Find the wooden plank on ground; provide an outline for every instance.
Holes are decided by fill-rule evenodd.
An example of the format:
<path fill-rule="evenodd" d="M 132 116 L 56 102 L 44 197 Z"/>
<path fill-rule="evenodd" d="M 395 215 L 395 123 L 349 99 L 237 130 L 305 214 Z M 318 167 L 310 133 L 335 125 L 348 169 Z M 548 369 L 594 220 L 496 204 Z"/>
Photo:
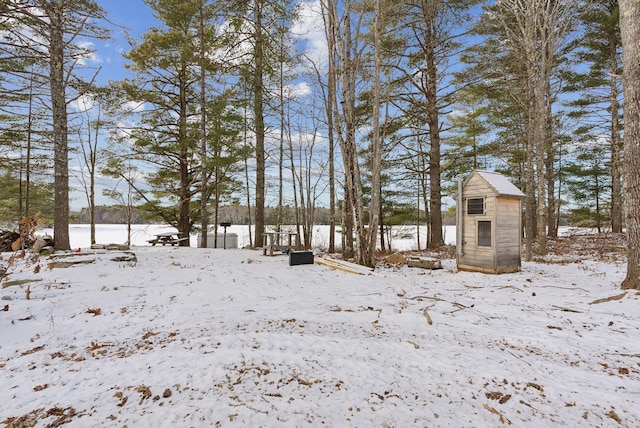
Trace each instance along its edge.
<path fill-rule="evenodd" d="M 363 275 L 369 275 L 373 273 L 373 269 L 368 267 L 349 262 L 343 260 L 328 258 L 315 258 L 314 263 L 328 267 L 333 269 L 338 270 L 349 273 Z"/>

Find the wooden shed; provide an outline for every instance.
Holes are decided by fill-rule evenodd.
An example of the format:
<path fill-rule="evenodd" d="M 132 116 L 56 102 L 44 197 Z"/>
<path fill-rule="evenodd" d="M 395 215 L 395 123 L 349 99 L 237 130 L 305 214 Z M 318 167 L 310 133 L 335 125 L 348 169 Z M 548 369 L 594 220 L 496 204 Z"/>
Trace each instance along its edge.
<path fill-rule="evenodd" d="M 493 273 L 515 272 L 521 270 L 522 212 L 522 201 L 525 195 L 502 174 L 475 170 L 464 182 L 459 184 L 457 203 L 457 269 Z"/>

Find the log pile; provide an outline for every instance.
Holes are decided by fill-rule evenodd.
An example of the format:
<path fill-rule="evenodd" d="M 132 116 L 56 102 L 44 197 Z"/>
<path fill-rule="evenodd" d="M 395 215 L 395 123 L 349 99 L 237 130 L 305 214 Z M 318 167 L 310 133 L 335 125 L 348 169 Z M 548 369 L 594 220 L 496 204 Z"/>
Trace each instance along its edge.
<path fill-rule="evenodd" d="M 13 243 L 19 241 L 20 237 L 19 233 L 7 230 L 0 230 L 0 252 L 9 252 L 14 251 L 12 247 Z"/>
<path fill-rule="evenodd" d="M 29 249 L 35 253 L 40 253 L 43 249 L 48 248 L 53 246 L 53 239 L 47 235 L 35 237 L 36 236 L 28 236 L 23 242 L 23 240 L 18 232 L 7 230 L 0 230 L 0 252 L 14 252 L 23 249 Z"/>
<path fill-rule="evenodd" d="M 52 244 L 52 240 L 50 237 L 36 238 L 35 233 L 38 223 L 39 213 L 21 218 L 18 224 L 19 231 L 0 230 L 0 252 L 9 252 L 16 251 L 20 249 L 30 249 L 37 243 L 39 248 L 35 249 L 35 252 L 40 252 L 45 247 Z"/>

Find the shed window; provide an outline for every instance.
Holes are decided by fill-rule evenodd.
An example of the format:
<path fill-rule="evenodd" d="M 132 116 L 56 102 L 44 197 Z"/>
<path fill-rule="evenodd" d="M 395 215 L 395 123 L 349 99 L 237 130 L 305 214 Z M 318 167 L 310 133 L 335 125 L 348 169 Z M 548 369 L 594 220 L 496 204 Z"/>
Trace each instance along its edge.
<path fill-rule="evenodd" d="M 478 221 L 478 246 L 491 247 L 491 221 Z"/>
<path fill-rule="evenodd" d="M 484 215 L 485 213 L 485 199 L 483 198 L 469 198 L 471 199 L 467 199 L 467 214 L 475 214 Z"/>

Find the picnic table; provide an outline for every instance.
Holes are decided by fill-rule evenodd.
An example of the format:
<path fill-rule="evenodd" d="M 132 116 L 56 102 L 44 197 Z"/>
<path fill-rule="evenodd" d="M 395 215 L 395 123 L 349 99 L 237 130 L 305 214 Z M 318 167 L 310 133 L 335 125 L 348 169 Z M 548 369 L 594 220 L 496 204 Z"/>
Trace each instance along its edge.
<path fill-rule="evenodd" d="M 279 252 L 284 251 L 288 252 L 297 249 L 299 246 L 299 237 L 298 233 L 280 232 L 266 232 L 262 234 L 263 236 L 263 255 L 267 255 L 267 251 L 270 257 L 274 255 L 274 250 Z M 281 239 L 281 237 L 288 238 L 286 239 Z"/>
<path fill-rule="evenodd" d="M 188 237 L 180 238 L 178 234 L 173 232 L 167 232 L 165 233 L 160 233 L 155 235 L 155 238 L 147 241 L 153 246 L 157 244 L 166 245 L 168 244 L 173 246 L 178 244 L 189 239 Z"/>

